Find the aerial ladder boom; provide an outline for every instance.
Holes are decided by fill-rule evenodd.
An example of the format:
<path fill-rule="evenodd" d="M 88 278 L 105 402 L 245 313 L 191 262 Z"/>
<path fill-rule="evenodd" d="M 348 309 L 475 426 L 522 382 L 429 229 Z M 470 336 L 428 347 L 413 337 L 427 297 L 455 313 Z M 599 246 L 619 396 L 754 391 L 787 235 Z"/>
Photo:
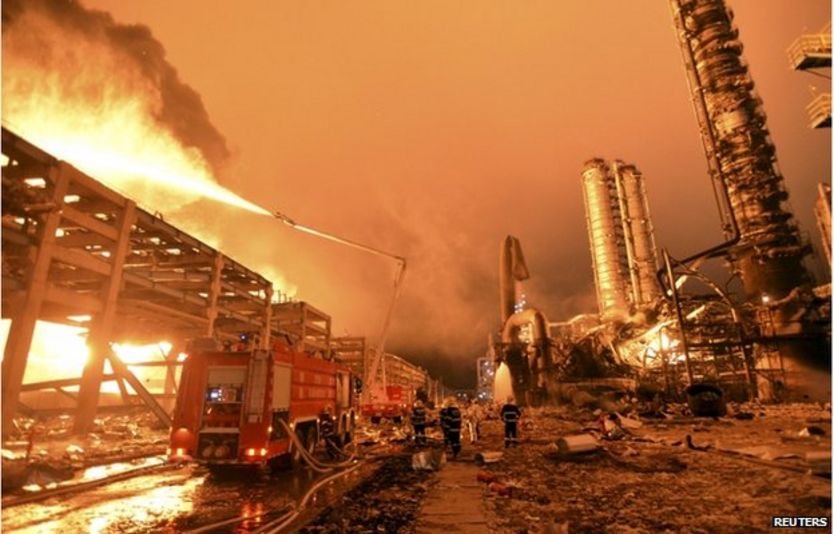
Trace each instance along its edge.
<path fill-rule="evenodd" d="M 389 327 L 396 303 L 399 298 L 406 270 L 406 259 L 402 257 L 350 240 L 300 224 L 283 213 L 277 211 L 272 214 L 279 220 L 296 230 L 375 255 L 392 259 L 397 263 L 397 270 L 394 281 L 394 292 L 386 313 L 378 339 L 377 346 L 372 357 L 366 378 L 367 382 L 363 388 L 363 396 L 367 397 L 375 385 L 378 371 L 385 353 L 384 351 Z"/>

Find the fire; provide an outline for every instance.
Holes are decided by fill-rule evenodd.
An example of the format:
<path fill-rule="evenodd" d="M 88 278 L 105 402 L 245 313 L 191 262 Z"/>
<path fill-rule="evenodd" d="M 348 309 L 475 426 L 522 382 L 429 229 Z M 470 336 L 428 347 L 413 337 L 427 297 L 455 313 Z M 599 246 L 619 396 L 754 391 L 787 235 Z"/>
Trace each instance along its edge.
<path fill-rule="evenodd" d="M 260 214 L 269 215 L 268 211 L 229 191 L 217 183 L 205 153 L 178 138 L 175 129 L 192 125 L 164 123 L 166 115 L 178 103 L 165 94 L 166 87 L 122 51 L 107 46 L 84 32 L 62 26 L 51 19 L 33 12 L 21 16 L 3 37 L 3 88 L 2 111 L 4 123 L 30 141 L 154 211 L 175 211 L 184 204 L 202 198 L 208 198 Z M 192 114 L 204 113 L 203 109 L 193 109 Z M 49 41 L 49 46 L 39 43 L 38 39 Z"/>
<path fill-rule="evenodd" d="M 650 341 L 646 350 L 646 357 L 649 362 L 659 361 L 659 357 L 665 353 L 668 362 L 677 362 L 681 356 L 676 350 L 680 344 L 680 340 L 671 338 L 664 332 L 660 332 L 660 334 Z"/>
<path fill-rule="evenodd" d="M 88 330 L 85 328 L 42 321 L 37 321 L 23 383 L 29 383 L 77 377 L 81 376 L 90 354 L 86 341 Z M 171 342 L 162 341 L 158 343 L 144 345 L 124 344 L 113 344 L 112 348 L 117 356 L 128 365 L 143 362 L 163 360 L 170 352 L 172 348 Z M 166 371 L 164 367 L 135 368 L 131 370 L 146 386 L 155 389 L 164 383 Z M 0 324 L 0 343 L 5 345 L 10 325 L 10 320 L 3 320 Z M 119 393 L 117 384 L 111 381 L 102 383 L 101 392 Z M 105 373 L 112 373 L 109 363 L 105 363 Z M 77 390 L 77 386 L 65 388 L 69 391 Z M 181 361 L 185 354 L 180 354 L 177 359 Z"/>
<path fill-rule="evenodd" d="M 98 179 L 127 196 L 152 209 L 174 210 L 183 204 L 203 198 L 208 198 L 260 214 L 270 215 L 269 211 L 246 200 L 222 187 L 214 180 L 207 164 L 198 152 L 187 150 L 167 132 L 156 127 L 149 119 L 148 110 L 143 109 L 137 98 L 116 99 L 106 111 L 82 105 L 68 105 L 52 92 L 35 93 L 28 95 L 14 94 L 17 85 L 6 86 L 6 94 L 3 100 L 3 112 L 10 124 L 20 125 L 19 133 L 56 156 L 71 163 L 84 172 Z"/>

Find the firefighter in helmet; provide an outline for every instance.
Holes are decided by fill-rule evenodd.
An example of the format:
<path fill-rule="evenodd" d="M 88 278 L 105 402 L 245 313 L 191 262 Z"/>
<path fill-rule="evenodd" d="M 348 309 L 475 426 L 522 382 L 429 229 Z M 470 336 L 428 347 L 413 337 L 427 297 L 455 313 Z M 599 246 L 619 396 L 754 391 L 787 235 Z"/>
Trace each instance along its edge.
<path fill-rule="evenodd" d="M 415 444 L 422 445 L 426 443 L 425 427 L 426 425 L 426 411 L 422 401 L 418 399 L 414 403 L 411 414 L 411 423 L 413 427 L 415 436 Z"/>
<path fill-rule="evenodd" d="M 462 423 L 461 414 L 456 401 L 453 397 L 449 397 L 444 404 L 444 408 L 441 412 L 440 417 L 447 443 L 451 446 L 453 458 L 457 458 L 461 450 L 461 429 Z"/>
<path fill-rule="evenodd" d="M 331 415 L 329 406 L 325 406 L 319 418 L 319 426 L 320 434 L 325 443 L 327 454 L 332 459 L 338 458 L 340 449 L 336 440 L 335 423 Z"/>
<path fill-rule="evenodd" d="M 512 396 L 511 395 L 501 409 L 500 415 L 505 427 L 505 436 L 504 440 L 506 449 L 512 445 L 518 445 L 518 431 L 517 427 L 521 414 L 520 408 L 516 405 Z"/>

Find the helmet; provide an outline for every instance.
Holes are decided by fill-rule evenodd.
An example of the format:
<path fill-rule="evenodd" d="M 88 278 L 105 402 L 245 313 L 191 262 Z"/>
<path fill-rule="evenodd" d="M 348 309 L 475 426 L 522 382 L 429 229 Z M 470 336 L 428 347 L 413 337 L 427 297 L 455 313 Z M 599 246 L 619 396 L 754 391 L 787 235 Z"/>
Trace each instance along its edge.
<path fill-rule="evenodd" d="M 415 401 L 414 404 L 415 407 L 423 407 L 423 402 L 419 399 Z"/>

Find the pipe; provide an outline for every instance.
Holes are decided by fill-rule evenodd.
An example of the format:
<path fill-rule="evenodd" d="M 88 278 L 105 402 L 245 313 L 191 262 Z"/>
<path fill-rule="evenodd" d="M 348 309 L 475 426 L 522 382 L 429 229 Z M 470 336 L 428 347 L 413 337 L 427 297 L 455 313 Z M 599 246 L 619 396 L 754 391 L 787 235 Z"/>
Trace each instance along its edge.
<path fill-rule="evenodd" d="M 548 324 L 547 320 L 542 313 L 534 308 L 529 308 L 525 310 L 511 315 L 504 324 L 502 331 L 502 342 L 505 344 L 510 344 L 514 342 L 512 334 L 513 329 L 521 326 L 525 324 L 533 324 L 533 336 L 534 342 L 537 342 L 548 339 Z"/>
<path fill-rule="evenodd" d="M 671 289 L 671 295 L 680 331 L 681 346 L 684 354 L 686 371 L 689 385 L 693 385 L 693 375 L 691 367 L 683 317 L 678 297 L 677 289 L 675 285 L 674 276 L 669 254 L 666 249 L 663 249 L 663 254 L 664 264 Z"/>
<path fill-rule="evenodd" d="M 691 96 L 691 100 L 698 125 L 704 153 L 707 160 L 711 183 L 723 230 L 726 238 L 724 242 L 684 258 L 681 262 L 687 264 L 698 259 L 715 257 L 723 254 L 740 241 L 741 236 L 735 214 L 731 207 L 727 181 L 717 156 L 718 146 L 713 125 L 709 117 L 701 76 L 695 65 L 691 43 L 687 36 L 686 23 L 678 0 L 670 0 L 670 6 L 685 69 L 687 85 Z M 663 288 L 663 268 L 657 270 L 657 278 Z"/>

